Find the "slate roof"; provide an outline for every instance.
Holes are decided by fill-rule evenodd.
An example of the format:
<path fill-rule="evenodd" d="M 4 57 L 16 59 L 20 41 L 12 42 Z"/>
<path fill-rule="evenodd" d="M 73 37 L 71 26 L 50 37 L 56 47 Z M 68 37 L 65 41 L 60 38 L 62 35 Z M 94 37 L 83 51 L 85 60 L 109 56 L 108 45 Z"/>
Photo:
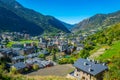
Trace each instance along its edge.
<path fill-rule="evenodd" d="M 40 68 L 42 68 L 50 64 L 52 62 L 48 61 L 42 60 L 39 58 L 32 58 L 34 59 L 29 59 L 25 61 L 27 64 L 38 64 Z"/>
<path fill-rule="evenodd" d="M 0 52 L 3 52 L 5 54 L 11 54 L 12 53 L 11 49 L 5 48 L 1 49 L 0 48 Z"/>
<path fill-rule="evenodd" d="M 20 62 L 12 65 L 18 70 L 22 69 L 26 67 L 26 64 L 24 62 Z"/>
<path fill-rule="evenodd" d="M 12 60 L 16 60 L 23 59 L 26 57 L 21 55 L 19 56 L 13 57 Z"/>
<path fill-rule="evenodd" d="M 21 48 L 12 48 L 12 50 L 16 51 L 23 50 Z"/>
<path fill-rule="evenodd" d="M 42 51 L 38 54 L 43 54 L 47 55 L 48 53 L 48 51 L 46 50 L 40 50 Z"/>
<path fill-rule="evenodd" d="M 27 55 L 27 58 L 37 57 L 39 55 L 37 53 L 34 53 Z"/>
<path fill-rule="evenodd" d="M 75 67 L 81 70 L 94 76 L 108 69 L 109 68 L 105 65 L 103 64 L 105 63 L 101 64 L 103 63 L 98 63 L 94 61 L 92 61 L 88 59 L 84 59 L 80 58 L 82 59 L 78 59 L 74 64 Z"/>
<path fill-rule="evenodd" d="M 0 58 L 4 57 L 2 56 L 4 55 L 0 53 Z"/>

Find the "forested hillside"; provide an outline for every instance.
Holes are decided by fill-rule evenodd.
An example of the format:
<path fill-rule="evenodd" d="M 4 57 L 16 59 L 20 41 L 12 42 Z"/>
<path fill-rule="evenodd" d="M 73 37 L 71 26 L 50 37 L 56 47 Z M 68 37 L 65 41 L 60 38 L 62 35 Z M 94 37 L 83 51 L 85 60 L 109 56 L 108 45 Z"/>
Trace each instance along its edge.
<path fill-rule="evenodd" d="M 61 23 L 62 22 L 51 16 L 45 15 L 44 15 L 33 10 L 26 8 L 25 8 L 15 0 L 0 0 L 0 24 L 1 22 L 0 26 L 0 30 L 3 31 L 15 31 L 24 32 L 28 33 L 32 35 L 40 35 L 40 34 L 45 32 L 50 33 L 55 33 L 60 31 L 65 32 L 69 32 L 69 30 Z"/>

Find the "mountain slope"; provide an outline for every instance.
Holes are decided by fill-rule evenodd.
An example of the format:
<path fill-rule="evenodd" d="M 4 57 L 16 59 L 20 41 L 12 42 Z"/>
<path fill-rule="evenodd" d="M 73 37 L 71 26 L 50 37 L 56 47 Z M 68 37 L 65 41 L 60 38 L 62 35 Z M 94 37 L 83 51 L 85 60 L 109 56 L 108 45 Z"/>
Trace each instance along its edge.
<path fill-rule="evenodd" d="M 89 18 L 84 20 L 76 25 L 72 30 L 74 31 L 85 30 L 87 31 L 93 29 L 98 29 L 96 30 L 101 29 L 106 28 L 106 27 L 116 23 L 119 23 L 120 21 L 120 11 L 118 11 L 113 13 L 107 14 L 97 14 Z"/>
<path fill-rule="evenodd" d="M 15 14 L 19 17 L 27 21 L 27 22 L 31 22 L 32 23 L 36 25 L 34 26 L 39 26 L 38 32 L 36 29 L 36 34 L 30 33 L 32 32 L 26 31 L 33 35 L 40 35 L 37 33 L 41 33 L 46 31 L 49 32 L 53 33 L 51 32 L 56 32 L 60 31 L 69 32 L 69 30 L 61 23 L 62 22 L 58 20 L 51 16 L 46 16 L 39 13 L 30 9 L 25 8 L 17 2 L 14 0 L 0 0 L 1 5 L 0 3 L 0 5 L 1 7 L 6 9 L 14 13 Z M 24 26 L 25 29 L 25 27 L 29 27 L 29 30 L 30 28 L 31 30 L 34 28 L 31 28 L 29 26 L 25 26 L 26 24 L 25 23 L 21 24 L 16 25 L 17 28 L 20 28 L 18 27 Z M 11 28 L 13 27 L 9 26 L 10 24 L 8 25 L 7 26 L 7 27 L 11 27 Z M 1 14 L 5 14 L 3 13 L 1 12 Z M 19 26 L 17 25 L 21 25 L 21 26 Z M 16 22 L 14 21 L 15 24 Z M 11 23 L 11 25 L 12 24 L 14 23 Z M 39 30 L 40 28 L 40 32 Z"/>
<path fill-rule="evenodd" d="M 43 32 L 42 29 L 43 28 L 41 28 L 37 25 L 34 23 L 27 21 L 24 19 L 18 16 L 9 10 L 5 8 L 1 7 L 0 8 L 0 14 L 1 12 L 0 17 L 0 31 L 11 31 L 24 32 L 36 35 L 37 34 L 39 34 Z"/>
<path fill-rule="evenodd" d="M 104 30 L 97 33 L 88 37 L 87 41 L 89 41 L 89 40 L 93 42 L 99 44 L 97 43 L 102 44 L 106 44 L 111 45 L 112 43 L 112 42 L 120 40 L 120 23 L 119 23 L 112 25 L 108 28 L 104 29 Z"/>

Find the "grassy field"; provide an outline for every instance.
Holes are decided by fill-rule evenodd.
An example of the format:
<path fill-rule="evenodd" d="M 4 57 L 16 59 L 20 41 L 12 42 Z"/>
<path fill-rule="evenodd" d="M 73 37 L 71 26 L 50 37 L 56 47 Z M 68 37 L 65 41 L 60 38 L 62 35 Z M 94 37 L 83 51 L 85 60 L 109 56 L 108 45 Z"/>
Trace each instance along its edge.
<path fill-rule="evenodd" d="M 76 80 L 74 79 L 69 79 L 65 77 L 55 76 L 27 76 L 27 79 L 29 79 L 33 80 L 31 79 L 36 80 Z"/>
<path fill-rule="evenodd" d="M 118 41 L 114 43 L 109 49 L 104 52 L 104 54 L 103 54 L 97 58 L 99 60 L 103 62 L 107 62 L 108 67 L 108 71 L 106 72 L 104 76 L 104 80 L 120 80 L 120 41 Z"/>
<path fill-rule="evenodd" d="M 12 77 L 12 79 L 5 79 L 8 80 L 75 80 L 77 79 L 72 79 L 61 76 L 31 76 L 18 74 L 16 75 L 10 75 L 12 74 L 8 75 Z M 1 80 L 1 79 L 0 78 L 0 80 Z"/>
<path fill-rule="evenodd" d="M 68 76 L 66 75 L 74 70 L 74 69 L 72 65 L 70 64 L 67 64 L 63 65 L 57 65 L 55 66 L 42 69 L 39 70 L 31 73 L 27 74 L 27 76 L 63 76 L 61 77 L 65 76 L 63 77 Z"/>
<path fill-rule="evenodd" d="M 20 43 L 18 44 L 30 43 L 35 42 L 33 43 L 38 43 L 39 41 L 27 40 L 21 40 L 19 41 L 10 41 L 7 45 L 7 47 L 11 47 L 13 44 L 17 44 Z"/>
<path fill-rule="evenodd" d="M 116 57 L 120 57 L 120 41 L 115 42 L 108 50 L 107 50 L 101 55 L 96 59 L 103 60 L 110 59 Z"/>

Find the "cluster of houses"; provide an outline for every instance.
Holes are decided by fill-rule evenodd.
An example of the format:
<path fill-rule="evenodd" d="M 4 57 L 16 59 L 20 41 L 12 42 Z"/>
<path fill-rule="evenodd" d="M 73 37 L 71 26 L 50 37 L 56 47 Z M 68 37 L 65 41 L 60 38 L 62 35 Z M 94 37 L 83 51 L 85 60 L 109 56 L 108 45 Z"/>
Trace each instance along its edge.
<path fill-rule="evenodd" d="M 0 35 L 0 39 L 3 43 L 4 42 L 6 38 L 7 39 L 10 41 L 22 39 L 26 39 L 27 40 L 31 38 L 29 34 L 17 32 L 3 32 L 5 33 L 1 33 Z"/>
<path fill-rule="evenodd" d="M 49 60 L 50 61 L 44 60 L 36 57 L 34 58 L 30 58 L 23 61 L 20 61 L 17 62 L 12 65 L 11 64 L 11 68 L 16 68 L 17 71 L 23 73 L 25 73 L 25 69 L 29 69 L 27 70 L 29 71 L 33 70 L 33 65 L 37 65 L 38 67 L 38 69 L 42 69 L 43 68 L 54 66 L 56 64 L 54 62 Z M 21 57 L 21 60 L 23 59 L 22 55 Z M 16 60 L 15 57 L 14 59 Z M 20 60 L 20 59 L 19 58 L 19 60 Z"/>
<path fill-rule="evenodd" d="M 83 40 L 85 38 L 80 37 L 69 39 L 63 38 L 62 36 L 62 38 L 57 36 L 53 38 L 49 38 L 45 39 L 44 38 L 40 38 L 40 42 L 38 43 L 38 47 L 44 49 L 49 48 L 47 49 L 57 48 L 60 52 L 64 52 L 66 54 L 70 54 L 77 50 L 78 51 L 82 50 L 84 47 L 84 45 L 80 43 L 80 40 Z"/>
<path fill-rule="evenodd" d="M 53 50 L 51 49 L 57 48 L 58 52 L 63 52 L 65 54 L 73 54 L 74 51 L 79 51 L 83 49 L 84 47 L 84 45 L 79 42 L 83 40 L 84 40 L 85 36 L 80 35 L 77 37 L 67 38 L 67 36 L 71 35 L 69 34 L 61 34 L 57 36 L 44 38 L 40 36 L 38 36 L 35 38 L 30 37 L 29 34 L 25 34 L 17 32 L 8 32 L 0 34 L 0 59 L 4 59 L 9 62 L 10 66 L 10 67 L 14 67 L 19 71 L 25 70 L 24 69 L 25 67 L 29 68 L 35 64 L 36 64 L 40 67 L 38 68 L 44 68 L 49 66 L 53 66 L 54 64 L 55 63 L 49 60 L 46 60 L 38 58 L 39 55 L 41 54 L 48 55 L 50 54 L 48 50 L 47 49 Z M 16 41 L 18 39 L 32 40 L 33 39 L 39 40 L 39 42 L 37 43 L 30 43 L 20 44 L 19 42 L 15 44 L 13 44 L 11 48 L 7 48 L 4 43 L 4 42 L 6 39 L 10 41 Z"/>
<path fill-rule="evenodd" d="M 4 60 L 8 62 L 9 64 L 9 68 L 14 67 L 18 70 L 16 71 L 20 71 L 20 72 L 24 70 L 25 68 L 29 69 L 35 64 L 39 66 L 39 68 L 43 68 L 53 66 L 54 64 L 54 62 L 49 60 L 45 60 L 40 58 L 38 58 L 40 54 L 44 54 L 47 55 L 48 53 L 48 52 L 44 50 L 39 51 L 35 51 L 37 50 L 36 46 L 32 43 L 31 44 L 29 43 L 27 44 L 23 44 L 25 45 L 19 44 L 15 44 L 11 47 L 13 48 L 0 48 L 0 60 Z"/>
<path fill-rule="evenodd" d="M 32 65 L 37 64 L 38 64 L 40 69 L 41 68 L 48 66 L 52 66 L 54 62 L 50 61 L 42 60 L 44 59 L 40 59 L 37 57 L 41 54 L 48 55 L 50 54 L 48 50 L 47 49 L 53 50 L 51 49 L 57 48 L 58 52 L 63 52 L 65 54 L 71 54 L 75 51 L 79 51 L 83 49 L 84 47 L 84 45 L 79 43 L 82 40 L 84 40 L 84 37 L 83 36 L 79 36 L 74 38 L 74 37 L 70 39 L 69 39 L 66 37 L 70 34 L 62 34 L 52 37 L 50 36 L 46 38 L 44 38 L 40 36 L 34 37 L 34 38 L 32 37 L 28 34 L 21 33 L 17 32 L 7 32 L 0 34 L 0 59 L 4 59 L 10 63 L 10 66 L 14 67 L 18 70 L 20 70 Z M 32 40 L 32 39 L 36 40 L 40 40 L 39 41 L 38 43 L 29 43 L 21 44 L 18 42 L 19 43 L 13 44 L 11 48 L 7 48 L 4 43 L 4 42 L 9 41 L 17 41 L 17 40 L 19 41 L 19 39 Z"/>

